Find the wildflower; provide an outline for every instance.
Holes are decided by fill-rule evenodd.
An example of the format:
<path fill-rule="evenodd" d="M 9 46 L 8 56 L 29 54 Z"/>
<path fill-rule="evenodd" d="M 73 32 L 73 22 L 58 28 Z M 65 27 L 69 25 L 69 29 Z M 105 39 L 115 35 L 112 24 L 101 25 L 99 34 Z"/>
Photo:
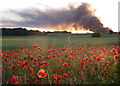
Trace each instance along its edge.
<path fill-rule="evenodd" d="M 103 71 L 104 76 L 105 75 L 106 75 L 110 74 L 106 71 Z"/>
<path fill-rule="evenodd" d="M 88 53 L 93 54 L 95 54 L 91 51 Z"/>
<path fill-rule="evenodd" d="M 29 70 L 29 72 L 33 74 L 34 73 L 34 69 L 30 67 Z"/>
<path fill-rule="evenodd" d="M 4 83 L 8 83 L 8 80 L 4 80 Z"/>
<path fill-rule="evenodd" d="M 57 74 L 53 74 L 49 76 L 52 78 L 55 78 L 56 79 L 58 75 Z"/>
<path fill-rule="evenodd" d="M 23 51 L 26 53 L 28 53 L 28 50 L 26 49 Z"/>
<path fill-rule="evenodd" d="M 61 64 L 67 67 L 70 66 L 68 63 L 64 62 Z"/>
<path fill-rule="evenodd" d="M 82 75 L 81 74 L 81 78 L 84 78 L 86 76 Z"/>
<path fill-rule="evenodd" d="M 57 82 L 60 82 L 61 80 L 61 76 L 58 75 L 56 79 Z"/>
<path fill-rule="evenodd" d="M 64 70 L 63 69 L 59 69 L 59 72 L 63 72 Z"/>
<path fill-rule="evenodd" d="M 21 61 L 24 59 L 20 58 Z"/>
<path fill-rule="evenodd" d="M 21 46 L 21 49 L 24 50 L 26 48 L 23 46 Z"/>
<path fill-rule="evenodd" d="M 19 84 L 20 82 L 20 80 L 19 82 L 16 75 L 12 75 L 11 80 L 12 84 Z"/>
<path fill-rule="evenodd" d="M 38 55 L 39 58 L 44 58 L 40 55 Z"/>
<path fill-rule="evenodd" d="M 114 48 L 109 51 L 114 53 L 116 50 Z"/>
<path fill-rule="evenodd" d="M 83 59 L 87 60 L 85 61 L 88 61 L 90 59 L 87 57 Z"/>
<path fill-rule="evenodd" d="M 12 69 L 16 69 L 17 68 L 16 65 L 13 65 L 9 68 Z"/>
<path fill-rule="evenodd" d="M 31 80 L 32 79 L 28 78 L 24 80 L 27 82 L 31 82 Z"/>
<path fill-rule="evenodd" d="M 60 50 L 64 51 L 68 48 L 63 48 Z"/>
<path fill-rule="evenodd" d="M 58 82 L 62 81 L 61 80 L 61 76 L 60 76 L 56 74 L 49 75 L 51 76 L 49 77 L 53 78 Z"/>
<path fill-rule="evenodd" d="M 38 45 L 35 45 L 32 47 L 37 48 L 38 48 Z"/>
<path fill-rule="evenodd" d="M 62 76 L 63 77 L 67 77 L 69 75 L 67 73 L 63 73 Z"/>
<path fill-rule="evenodd" d="M 26 68 L 29 63 L 27 62 L 23 62 L 21 67 L 24 68 Z"/>
<path fill-rule="evenodd" d="M 81 48 L 80 46 L 79 50 L 83 50 L 82 46 Z"/>
<path fill-rule="evenodd" d="M 2 72 L 5 72 L 5 70 L 2 70 Z"/>
<path fill-rule="evenodd" d="M 56 57 L 57 55 L 58 54 L 53 54 L 52 57 Z"/>
<path fill-rule="evenodd" d="M 42 61 L 44 62 L 38 62 L 38 67 L 42 67 L 48 64 L 46 61 Z"/>
<path fill-rule="evenodd" d="M 114 60 L 118 60 L 118 56 L 116 55 L 114 55 Z"/>
<path fill-rule="evenodd" d="M 34 60 L 34 58 L 32 57 L 30 57 L 29 60 Z"/>
<path fill-rule="evenodd" d="M 45 57 L 48 59 L 51 57 L 49 56 Z"/>
<path fill-rule="evenodd" d="M 26 58 L 28 57 L 24 57 L 24 60 L 28 59 Z"/>
<path fill-rule="evenodd" d="M 39 78 L 43 78 L 47 76 L 47 74 L 44 69 L 40 69 L 37 74 L 37 75 Z"/>

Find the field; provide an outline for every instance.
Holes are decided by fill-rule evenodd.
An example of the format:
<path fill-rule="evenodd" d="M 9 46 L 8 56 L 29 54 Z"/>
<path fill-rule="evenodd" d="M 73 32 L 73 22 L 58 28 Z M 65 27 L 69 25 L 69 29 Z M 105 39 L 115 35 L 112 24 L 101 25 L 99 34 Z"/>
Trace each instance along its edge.
<path fill-rule="evenodd" d="M 47 84 L 51 85 L 56 84 L 119 84 L 120 81 L 118 77 L 118 72 L 120 72 L 118 69 L 119 67 L 119 63 L 118 59 L 120 51 L 120 46 L 118 46 L 118 35 L 103 34 L 101 37 L 98 37 L 92 38 L 91 35 L 75 35 L 59 36 L 61 35 L 53 36 L 15 36 L 17 37 L 9 36 L 5 36 L 0 40 L 2 40 L 1 45 L 2 49 L 0 52 L 0 54 L 2 58 L 2 84 Z"/>

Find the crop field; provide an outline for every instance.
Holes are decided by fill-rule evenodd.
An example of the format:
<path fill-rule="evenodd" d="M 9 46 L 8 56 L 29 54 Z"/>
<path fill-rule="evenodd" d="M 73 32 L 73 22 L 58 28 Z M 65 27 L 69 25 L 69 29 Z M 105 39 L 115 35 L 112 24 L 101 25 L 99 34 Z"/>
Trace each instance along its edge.
<path fill-rule="evenodd" d="M 118 46 L 118 35 L 103 35 L 99 37 L 92 38 L 91 35 L 82 35 L 54 36 L 15 36 L 17 37 L 11 36 L 5 36 L 0 39 L 1 41 L 1 45 L 0 56 L 3 58 L 0 58 L 2 62 L 1 69 L 2 67 L 2 84 L 33 84 L 44 84 L 51 85 L 51 86 L 55 84 L 69 84 L 73 85 L 78 84 L 119 84 L 120 82 L 118 73 L 120 72 L 118 69 L 120 68 L 119 62 L 120 50 L 120 46 Z"/>

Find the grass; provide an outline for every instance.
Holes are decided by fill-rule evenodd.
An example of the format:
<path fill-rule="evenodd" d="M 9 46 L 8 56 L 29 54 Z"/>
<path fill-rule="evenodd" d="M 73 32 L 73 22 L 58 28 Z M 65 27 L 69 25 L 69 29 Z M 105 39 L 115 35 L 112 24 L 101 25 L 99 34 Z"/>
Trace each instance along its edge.
<path fill-rule="evenodd" d="M 49 85 L 56 84 L 107 84 L 119 84 L 118 73 L 118 67 L 119 62 L 118 60 L 120 48 L 118 45 L 118 37 L 116 36 L 105 36 L 98 38 L 93 38 L 89 35 L 84 36 L 82 35 L 80 36 L 77 35 L 73 36 L 39 36 L 41 37 L 36 36 L 32 37 L 33 36 L 21 37 L 3 37 L 2 41 L 3 45 L 3 51 L 0 51 L 0 55 L 2 56 L 2 83 L 5 84 L 51 84 Z"/>

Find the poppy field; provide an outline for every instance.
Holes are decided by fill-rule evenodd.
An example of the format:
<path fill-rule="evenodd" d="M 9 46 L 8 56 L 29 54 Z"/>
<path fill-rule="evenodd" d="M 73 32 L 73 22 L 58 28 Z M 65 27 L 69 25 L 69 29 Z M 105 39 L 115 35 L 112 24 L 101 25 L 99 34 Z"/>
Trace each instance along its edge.
<path fill-rule="evenodd" d="M 0 49 L 0 55 L 2 63 L 1 67 L 2 77 L 2 84 L 8 85 L 11 84 L 18 84 L 22 85 L 25 84 L 29 85 L 33 84 L 35 85 L 39 84 L 45 85 L 43 84 L 51 85 L 51 86 L 55 84 L 72 84 L 70 85 L 79 84 L 119 84 L 120 81 L 118 75 L 119 77 L 119 70 L 120 66 L 117 64 L 120 64 L 118 60 L 119 60 L 120 52 L 120 46 L 117 45 L 118 38 L 116 36 L 112 37 L 90 38 L 89 36 L 73 36 L 69 37 L 65 36 L 64 37 L 60 36 L 56 37 L 34 37 L 28 38 L 23 37 L 19 38 L 15 37 L 7 37 L 2 39 L 3 47 L 1 51 Z"/>
<path fill-rule="evenodd" d="M 119 82 L 118 75 L 118 59 L 120 51 L 120 47 L 118 46 L 110 46 L 112 47 L 101 46 L 95 47 L 90 45 L 86 47 L 81 46 L 77 48 L 66 48 L 68 47 L 55 48 L 51 46 L 48 46 L 48 50 L 41 50 L 38 45 L 32 45 L 33 49 L 32 50 L 26 49 L 26 47 L 25 46 L 21 46 L 19 50 L 10 49 L 12 50 L 8 52 L 0 51 L 0 54 L 2 58 L 2 83 L 5 84 L 51 84 L 49 85 L 56 84 L 116 84 Z"/>

